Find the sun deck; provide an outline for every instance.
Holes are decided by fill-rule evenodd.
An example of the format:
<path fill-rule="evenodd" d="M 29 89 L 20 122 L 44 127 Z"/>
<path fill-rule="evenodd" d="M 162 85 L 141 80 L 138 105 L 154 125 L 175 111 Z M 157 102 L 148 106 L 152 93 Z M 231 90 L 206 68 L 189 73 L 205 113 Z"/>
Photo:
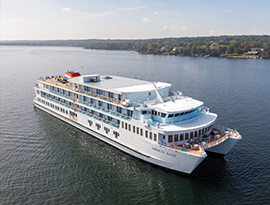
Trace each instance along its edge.
<path fill-rule="evenodd" d="M 220 126 L 218 127 L 213 127 L 209 132 L 209 134 L 205 134 L 201 136 L 194 139 L 189 139 L 185 141 L 180 142 L 180 143 L 175 145 L 173 144 L 163 142 L 159 142 L 160 146 L 164 146 L 168 148 L 174 149 L 176 151 L 182 151 L 194 154 L 198 154 L 200 155 L 204 154 L 204 149 L 214 146 L 221 143 L 230 137 L 239 137 L 239 133 L 237 131 L 226 128 Z"/>
<path fill-rule="evenodd" d="M 100 81 L 96 82 L 88 82 L 86 83 L 82 82 L 80 77 L 77 77 L 69 79 L 69 82 L 74 83 L 80 84 L 86 86 L 94 87 L 100 89 L 109 91 L 121 93 L 130 92 L 141 92 L 145 91 L 154 90 L 154 87 L 152 82 L 135 79 L 127 78 L 116 76 L 100 76 Z M 172 85 L 168 83 L 159 82 L 155 83 L 158 88 L 161 88 L 170 86 Z"/>

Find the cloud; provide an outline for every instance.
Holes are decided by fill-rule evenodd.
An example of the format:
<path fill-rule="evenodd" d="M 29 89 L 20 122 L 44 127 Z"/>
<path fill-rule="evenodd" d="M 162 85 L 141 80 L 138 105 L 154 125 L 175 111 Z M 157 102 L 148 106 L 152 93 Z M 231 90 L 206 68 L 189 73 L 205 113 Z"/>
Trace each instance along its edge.
<path fill-rule="evenodd" d="M 231 12 L 231 10 L 224 10 L 224 12 Z"/>
<path fill-rule="evenodd" d="M 211 35 L 217 33 L 217 30 L 209 30 L 208 34 L 209 33 Z"/>
<path fill-rule="evenodd" d="M 153 22 L 151 20 L 147 18 L 143 18 L 143 22 L 146 23 L 148 23 Z"/>
<path fill-rule="evenodd" d="M 154 12 L 152 13 L 156 15 L 160 12 L 156 11 Z"/>
<path fill-rule="evenodd" d="M 195 27 L 200 27 L 199 24 L 195 24 Z"/>
<path fill-rule="evenodd" d="M 260 32 L 261 29 L 258 27 L 254 27 L 250 30 L 252 33 L 256 33 Z"/>
<path fill-rule="evenodd" d="M 179 29 L 183 31 L 190 29 L 188 27 L 184 26 Z"/>
<path fill-rule="evenodd" d="M 107 11 L 99 13 L 88 13 L 75 10 L 73 10 L 67 7 L 65 8 L 60 9 L 65 12 L 69 12 L 76 15 L 80 18 L 84 18 L 91 19 L 104 16 L 108 16 L 114 14 L 123 12 L 137 10 L 146 8 L 146 6 L 141 6 L 143 7 L 124 8 L 118 8 L 118 9 L 113 7 L 113 10 L 109 11 Z M 150 18 L 149 20 L 151 21 Z"/>
<path fill-rule="evenodd" d="M 145 6 L 140 7 L 128 8 L 121 8 L 118 10 L 122 11 L 126 11 L 137 10 L 142 9 L 147 7 Z"/>
<path fill-rule="evenodd" d="M 71 9 L 67 7 L 66 8 L 62 8 L 61 10 L 66 12 L 71 11 Z"/>
<path fill-rule="evenodd" d="M 176 31 L 177 29 L 178 28 L 174 25 L 170 26 L 164 26 L 163 29 L 165 31 Z"/>

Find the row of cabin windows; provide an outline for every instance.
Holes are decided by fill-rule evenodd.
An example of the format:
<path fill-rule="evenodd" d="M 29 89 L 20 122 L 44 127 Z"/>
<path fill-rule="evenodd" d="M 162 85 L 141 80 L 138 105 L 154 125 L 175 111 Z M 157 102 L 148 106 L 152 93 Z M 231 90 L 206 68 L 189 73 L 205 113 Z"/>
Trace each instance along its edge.
<path fill-rule="evenodd" d="M 64 114 L 68 115 L 68 111 L 60 107 L 49 102 L 39 98 L 37 98 L 38 101 L 46 105 L 47 106 L 48 106 L 63 113 Z"/>
<path fill-rule="evenodd" d="M 120 124 L 120 120 L 114 118 L 110 116 L 105 115 L 96 111 L 83 106 L 75 105 L 75 106 L 83 111 L 90 113 L 96 116 L 115 123 L 117 124 Z M 41 94 L 53 99 L 55 99 L 55 100 L 65 104 L 69 106 L 73 106 L 74 104 L 74 103 L 69 101 L 56 96 L 50 94 L 43 91 L 41 91 Z"/>
<path fill-rule="evenodd" d="M 106 134 L 109 134 L 110 130 L 111 129 L 105 126 L 104 127 L 104 132 L 105 130 Z M 114 134 L 115 138 L 118 138 L 119 136 L 119 132 L 115 131 L 113 131 L 113 136 Z M 99 130 L 101 129 L 101 124 L 97 123 L 95 123 L 96 128 Z M 94 125 L 93 124 L 93 121 L 92 120 L 88 120 L 89 127 L 90 126 Z"/>
<path fill-rule="evenodd" d="M 166 116 L 169 118 L 177 117 L 180 116 L 192 113 L 198 110 L 199 109 L 194 109 L 196 110 L 192 110 L 185 112 L 180 113 L 168 114 L 168 115 L 165 113 L 159 112 L 152 110 L 152 115 L 159 116 L 163 117 L 161 118 L 166 118 Z M 146 111 L 142 111 L 142 114 L 146 114 L 148 112 Z"/>
<path fill-rule="evenodd" d="M 47 101 L 39 98 L 37 98 L 38 101 L 57 110 L 63 113 L 68 115 L 68 111 Z M 104 126 L 104 129 L 107 134 L 111 131 L 110 130 L 108 127 Z M 117 138 L 119 137 L 119 133 L 115 131 L 113 131 L 113 135 Z M 70 110 L 70 115 L 73 117 L 77 117 L 77 114 L 71 111 Z M 98 130 L 100 130 L 101 126 L 99 123 L 97 123 L 95 124 Z M 92 126 L 93 122 L 94 121 L 88 120 L 89 126 Z"/>
<path fill-rule="evenodd" d="M 107 94 L 108 92 L 107 97 L 111 98 L 115 98 L 119 100 L 121 100 L 121 94 L 117 94 L 110 92 L 95 88 L 92 88 L 88 86 L 85 86 L 79 85 L 79 89 L 89 92 L 95 93 L 99 95 L 103 95 L 105 96 L 106 92 Z M 67 90 L 63 89 L 50 85 L 43 84 L 43 87 L 47 89 L 50 89 L 57 92 L 68 95 L 69 97 L 71 93 L 71 92 Z"/>
<path fill-rule="evenodd" d="M 108 103 L 106 103 L 102 101 L 92 98 L 81 95 L 76 94 L 78 93 L 73 93 L 74 97 L 86 102 L 90 103 L 94 105 L 97 105 L 104 108 L 111 110 L 113 110 L 113 108 L 112 104 Z M 71 92 L 67 90 L 59 88 L 53 86 L 49 86 L 50 89 L 60 93 L 63 94 L 70 96 L 71 94 Z M 123 110 L 122 107 L 116 106 L 116 112 L 123 114 Z M 131 117 L 132 117 L 133 113 L 133 111 L 129 110 L 127 110 L 127 115 Z M 46 92 L 41 91 L 43 92 L 42 94 Z M 47 84 L 46 86 L 48 86 Z"/>
<path fill-rule="evenodd" d="M 134 132 L 132 133 L 137 133 L 138 135 L 145 136 L 145 137 L 155 141 L 157 141 L 157 135 L 155 132 L 154 134 L 151 132 L 147 130 L 146 129 L 144 134 L 143 129 L 135 126 L 132 126 L 130 124 L 122 122 L 122 128 L 128 130 L 128 131 L 132 131 Z M 131 130 L 131 126 L 132 128 L 132 130 Z"/>
<path fill-rule="evenodd" d="M 168 143 L 176 142 L 180 141 L 184 141 L 190 139 L 197 138 L 197 137 L 202 135 L 208 132 L 211 128 L 211 126 L 208 127 L 203 129 L 202 129 L 192 132 L 179 134 L 169 135 L 168 136 Z M 165 140 L 166 139 L 165 135 L 163 135 L 163 139 Z"/>

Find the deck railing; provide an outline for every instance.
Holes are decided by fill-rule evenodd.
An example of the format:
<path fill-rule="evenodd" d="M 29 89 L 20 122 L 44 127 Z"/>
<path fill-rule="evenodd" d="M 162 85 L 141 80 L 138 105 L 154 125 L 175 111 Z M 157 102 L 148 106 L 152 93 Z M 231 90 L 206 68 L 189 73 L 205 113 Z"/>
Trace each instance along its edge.
<path fill-rule="evenodd" d="M 122 118 L 129 120 L 133 117 L 118 112 L 101 106 L 85 101 L 79 99 L 74 97 L 73 98 L 70 96 L 63 93 L 58 92 L 54 90 L 49 89 L 49 91 L 55 94 L 60 95 L 69 99 L 75 102 L 76 101 L 81 103 L 82 104 L 87 104 L 92 106 L 98 109 L 102 109 L 104 111 L 110 112 L 114 115 L 119 116 Z M 42 89 L 44 89 L 43 87 Z"/>
<path fill-rule="evenodd" d="M 199 147 L 198 145 L 198 148 L 196 148 L 192 146 L 187 146 L 190 148 L 185 147 L 184 145 L 182 146 L 172 144 L 164 142 L 165 141 L 159 141 L 158 143 L 159 145 L 170 149 L 174 149 L 180 151 L 192 153 L 197 153 L 199 152 L 201 154 L 205 154 L 204 148 L 203 150 L 200 145 Z"/>
<path fill-rule="evenodd" d="M 92 113 L 90 113 L 79 108 L 74 108 L 74 111 L 78 111 L 82 113 L 90 116 L 91 117 L 95 117 L 93 118 L 100 120 L 98 121 L 102 121 L 108 124 L 112 124 L 111 125 L 116 127 L 119 128 L 119 124 L 109 120 L 101 117 Z M 71 106 L 66 104 L 62 102 L 47 96 L 43 95 L 41 95 L 45 98 L 49 99 L 53 101 L 69 108 L 73 108 Z"/>
<path fill-rule="evenodd" d="M 122 101 L 123 103 L 124 101 L 116 99 L 117 98 L 111 98 L 107 96 L 95 93 L 90 91 L 86 91 L 81 89 L 72 87 L 69 83 L 64 84 L 56 80 L 52 80 L 53 78 L 52 79 L 48 78 L 44 78 L 40 77 L 39 80 L 47 83 L 59 86 L 70 90 L 82 93 L 88 95 L 92 97 L 97 98 L 104 100 L 120 105 L 122 105 Z"/>

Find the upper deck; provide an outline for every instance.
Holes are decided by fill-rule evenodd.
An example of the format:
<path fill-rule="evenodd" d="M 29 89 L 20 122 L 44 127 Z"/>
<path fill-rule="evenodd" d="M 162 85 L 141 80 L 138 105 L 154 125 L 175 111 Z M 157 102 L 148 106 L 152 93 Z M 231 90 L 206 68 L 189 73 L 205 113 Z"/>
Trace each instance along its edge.
<path fill-rule="evenodd" d="M 89 104 L 90 103 L 97 107 L 109 112 L 113 111 L 125 116 L 126 115 L 130 118 L 141 121 L 148 124 L 155 125 L 170 125 L 187 121 L 197 118 L 205 112 L 203 105 L 204 103 L 198 100 L 193 99 L 189 97 L 183 96 L 181 92 L 171 92 L 171 84 L 162 82 L 152 83 L 152 82 L 115 76 L 101 76 L 97 74 L 92 75 L 85 75 L 68 78 L 66 82 L 62 76 L 49 76 L 40 78 L 39 81 L 42 81 L 46 84 L 43 87 L 54 93 L 58 93 L 62 96 L 64 95 L 66 98 Z M 204 124 L 208 124 L 216 118 L 216 117 L 209 119 Z M 66 90 L 55 88 L 55 85 L 66 89 Z M 169 130 L 175 130 L 171 126 Z M 92 102 L 93 98 L 98 100 Z M 116 104 L 112 106 L 107 104 Z"/>
<path fill-rule="evenodd" d="M 69 82 L 74 83 L 80 84 L 81 85 L 93 87 L 109 91 L 114 91 L 119 93 L 134 92 L 141 92 L 145 91 L 154 90 L 154 87 L 152 82 L 141 80 L 135 79 L 116 76 L 112 76 L 104 75 L 99 77 L 101 78 L 97 81 L 93 81 L 87 82 L 88 81 L 83 81 L 83 77 L 92 76 L 100 76 L 97 74 L 95 75 L 83 75 L 78 77 L 74 77 L 69 79 Z M 159 82 L 155 83 L 157 87 L 162 88 L 171 86 L 172 85 L 168 83 Z"/>
<path fill-rule="evenodd" d="M 86 90 L 94 89 L 101 93 L 108 92 L 121 95 L 121 100 L 125 100 L 127 99 L 134 102 L 151 100 L 157 98 L 156 88 L 163 98 L 169 96 L 171 84 L 162 82 L 156 82 L 154 86 L 153 82 L 152 82 L 135 79 L 116 76 L 101 76 L 97 74 L 95 75 L 84 75 L 77 77 L 71 78 L 68 80 L 72 85 L 76 84 L 81 86 Z"/>

